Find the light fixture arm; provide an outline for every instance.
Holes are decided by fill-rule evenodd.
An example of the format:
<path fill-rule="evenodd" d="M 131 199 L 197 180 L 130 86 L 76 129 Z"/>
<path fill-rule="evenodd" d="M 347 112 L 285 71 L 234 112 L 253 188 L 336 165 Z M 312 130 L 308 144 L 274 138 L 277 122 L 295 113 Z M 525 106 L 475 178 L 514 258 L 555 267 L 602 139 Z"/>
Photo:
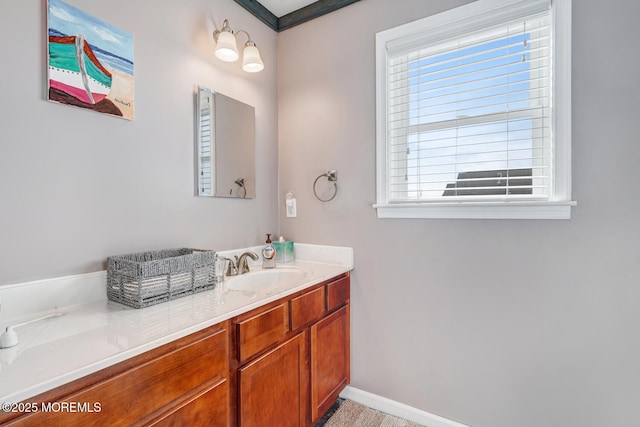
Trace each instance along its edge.
<path fill-rule="evenodd" d="M 244 33 L 247 37 L 247 41 L 245 44 L 245 46 L 249 45 L 255 46 L 255 44 L 252 39 L 248 32 L 244 30 L 240 30 L 236 32 L 235 31 L 236 38 L 240 33 Z"/>
<path fill-rule="evenodd" d="M 233 30 L 228 26 L 228 20 L 224 19 L 222 27 L 219 31 L 218 29 L 214 30 L 213 35 L 214 40 L 217 42 L 220 34 L 226 31 L 232 33 L 230 34 L 234 34 Z"/>
<path fill-rule="evenodd" d="M 255 46 L 255 41 L 254 43 L 249 33 L 245 30 L 241 30 L 235 31 L 230 28 L 227 19 L 225 19 L 220 30 L 216 29 L 213 33 L 213 38 L 217 43 L 220 33 L 225 32 L 229 32 L 237 38 L 240 33 L 244 33 L 247 37 L 248 40 L 245 44 L 245 46 L 250 43 L 253 46 Z"/>

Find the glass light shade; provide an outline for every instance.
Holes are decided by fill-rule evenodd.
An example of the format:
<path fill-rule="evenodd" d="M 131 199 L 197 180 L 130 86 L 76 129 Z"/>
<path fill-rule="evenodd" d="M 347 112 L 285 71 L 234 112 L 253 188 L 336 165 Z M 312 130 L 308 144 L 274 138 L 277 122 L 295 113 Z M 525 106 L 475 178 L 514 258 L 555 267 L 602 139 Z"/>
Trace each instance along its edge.
<path fill-rule="evenodd" d="M 221 60 L 227 62 L 232 62 L 236 61 L 239 57 L 239 53 L 237 48 L 236 39 L 233 33 L 228 31 L 223 31 L 218 34 L 217 39 L 217 45 L 215 51 L 215 55 Z"/>
<path fill-rule="evenodd" d="M 261 59 L 259 51 L 253 42 L 248 42 L 245 46 L 243 53 L 243 70 L 251 73 L 258 72 L 264 69 L 264 65 Z"/>

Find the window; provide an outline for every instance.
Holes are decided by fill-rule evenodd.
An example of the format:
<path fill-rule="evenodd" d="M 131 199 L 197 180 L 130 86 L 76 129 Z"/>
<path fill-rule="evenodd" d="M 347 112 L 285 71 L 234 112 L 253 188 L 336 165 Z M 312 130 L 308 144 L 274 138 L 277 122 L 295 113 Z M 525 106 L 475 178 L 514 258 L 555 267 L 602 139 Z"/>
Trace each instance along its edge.
<path fill-rule="evenodd" d="M 376 46 L 377 62 L 377 208 L 379 218 L 570 218 L 570 206 L 575 205 L 570 196 L 570 26 L 571 0 L 484 0 L 480 1 L 377 34 Z"/>

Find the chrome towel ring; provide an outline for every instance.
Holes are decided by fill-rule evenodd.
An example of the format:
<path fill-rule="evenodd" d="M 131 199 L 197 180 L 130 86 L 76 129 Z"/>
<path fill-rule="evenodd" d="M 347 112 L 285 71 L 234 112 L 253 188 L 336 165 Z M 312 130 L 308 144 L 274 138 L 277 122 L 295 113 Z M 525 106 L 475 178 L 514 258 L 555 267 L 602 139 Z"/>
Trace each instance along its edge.
<path fill-rule="evenodd" d="M 328 202 L 334 199 L 337 194 L 338 189 L 337 184 L 337 170 L 330 170 L 326 173 L 321 175 L 316 178 L 313 184 L 313 190 L 315 197 L 319 200 L 323 202 Z M 327 178 L 329 182 L 333 182 L 334 186 L 334 192 L 332 196 L 326 199 L 319 197 L 316 190 L 316 186 L 319 180 L 324 177 Z"/>

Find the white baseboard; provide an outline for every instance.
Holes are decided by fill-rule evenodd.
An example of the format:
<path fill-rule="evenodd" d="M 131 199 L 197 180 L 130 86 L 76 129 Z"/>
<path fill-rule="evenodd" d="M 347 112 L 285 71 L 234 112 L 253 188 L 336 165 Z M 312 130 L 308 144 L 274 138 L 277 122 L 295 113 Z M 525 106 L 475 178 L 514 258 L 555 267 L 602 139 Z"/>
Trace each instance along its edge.
<path fill-rule="evenodd" d="M 379 411 L 428 427 L 470 427 L 468 426 L 430 413 L 384 397 L 355 388 L 351 386 L 347 386 L 340 395 L 340 397 L 351 400 Z"/>

